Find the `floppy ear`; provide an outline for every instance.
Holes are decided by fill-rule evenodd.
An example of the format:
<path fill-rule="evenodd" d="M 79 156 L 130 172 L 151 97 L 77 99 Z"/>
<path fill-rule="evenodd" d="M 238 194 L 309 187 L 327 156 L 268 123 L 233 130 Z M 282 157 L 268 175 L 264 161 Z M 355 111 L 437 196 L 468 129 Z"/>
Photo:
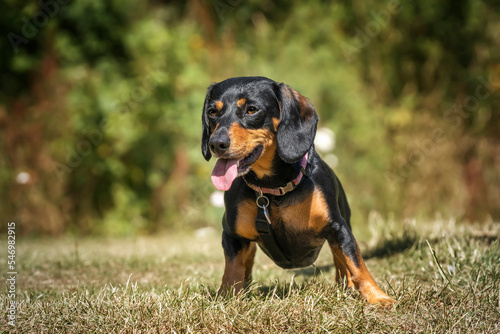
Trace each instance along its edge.
<path fill-rule="evenodd" d="M 286 162 L 290 163 L 298 161 L 308 152 L 314 141 L 319 118 L 314 107 L 308 99 L 287 85 L 282 83 L 280 86 L 280 95 L 277 99 L 280 101 L 281 109 L 280 119 L 277 130 L 277 151 L 281 159 Z"/>
<path fill-rule="evenodd" d="M 204 103 L 202 115 L 202 138 L 201 145 L 202 153 L 205 159 L 208 161 L 211 159 L 212 155 L 209 149 L 208 143 L 210 138 L 210 129 L 207 117 L 206 112 L 207 105 L 210 99 L 212 89 L 215 84 L 213 84 L 208 88 Z"/>

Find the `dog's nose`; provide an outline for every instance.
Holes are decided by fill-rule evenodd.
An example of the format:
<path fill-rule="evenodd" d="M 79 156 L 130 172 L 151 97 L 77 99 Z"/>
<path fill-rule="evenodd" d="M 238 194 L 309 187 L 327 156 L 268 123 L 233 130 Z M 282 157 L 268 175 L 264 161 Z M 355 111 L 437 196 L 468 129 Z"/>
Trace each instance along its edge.
<path fill-rule="evenodd" d="M 210 138 L 209 143 L 209 147 L 211 151 L 217 155 L 221 155 L 227 151 L 227 150 L 230 146 L 230 140 L 229 136 L 225 133 L 220 132 L 218 133 L 214 133 L 214 135 Z"/>

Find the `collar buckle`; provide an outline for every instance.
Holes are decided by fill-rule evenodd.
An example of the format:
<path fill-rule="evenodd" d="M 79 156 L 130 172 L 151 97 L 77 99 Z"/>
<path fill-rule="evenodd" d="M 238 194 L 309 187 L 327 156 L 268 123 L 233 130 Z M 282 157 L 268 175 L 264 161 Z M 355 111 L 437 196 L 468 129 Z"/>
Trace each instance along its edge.
<path fill-rule="evenodd" d="M 292 191 L 295 187 L 293 183 L 294 182 L 288 182 L 286 186 L 277 188 L 280 193 L 280 195 L 283 195 L 287 193 L 288 192 Z"/>

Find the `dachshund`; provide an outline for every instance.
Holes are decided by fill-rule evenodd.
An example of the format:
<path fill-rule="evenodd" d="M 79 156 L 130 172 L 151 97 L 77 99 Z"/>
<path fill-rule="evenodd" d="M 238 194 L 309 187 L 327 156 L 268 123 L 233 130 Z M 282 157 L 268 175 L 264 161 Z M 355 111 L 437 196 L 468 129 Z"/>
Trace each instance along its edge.
<path fill-rule="evenodd" d="M 207 161 L 213 156 L 218 159 L 212 173 L 211 180 L 217 189 L 224 191 L 225 212 L 223 218 L 222 244 L 225 258 L 225 268 L 219 293 L 238 292 L 243 288 L 244 281 L 251 281 L 254 261 L 257 245 L 281 268 L 298 268 L 313 265 L 326 239 L 333 254 L 337 281 L 359 291 L 363 299 L 372 304 L 391 306 L 396 302 L 380 289 L 365 265 L 350 225 L 350 211 L 342 185 L 333 170 L 320 158 L 313 145 L 319 118 L 314 107 L 308 99 L 287 85 L 264 77 L 235 77 L 213 84 L 208 88 L 203 108 L 201 152 Z"/>

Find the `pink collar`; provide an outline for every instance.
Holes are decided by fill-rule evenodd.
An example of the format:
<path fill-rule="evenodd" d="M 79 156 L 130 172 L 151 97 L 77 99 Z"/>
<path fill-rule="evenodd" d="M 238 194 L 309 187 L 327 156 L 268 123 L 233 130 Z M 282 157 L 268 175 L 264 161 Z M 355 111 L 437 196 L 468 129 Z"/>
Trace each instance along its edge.
<path fill-rule="evenodd" d="M 243 178 L 248 186 L 258 193 L 265 193 L 277 196 L 281 196 L 295 189 L 295 188 L 301 181 L 303 177 L 306 173 L 305 169 L 307 165 L 308 159 L 308 153 L 306 153 L 301 161 L 301 168 L 299 173 L 297 177 L 292 181 L 287 183 L 284 187 L 272 188 L 262 188 L 249 183 L 248 183 L 244 177 Z"/>

